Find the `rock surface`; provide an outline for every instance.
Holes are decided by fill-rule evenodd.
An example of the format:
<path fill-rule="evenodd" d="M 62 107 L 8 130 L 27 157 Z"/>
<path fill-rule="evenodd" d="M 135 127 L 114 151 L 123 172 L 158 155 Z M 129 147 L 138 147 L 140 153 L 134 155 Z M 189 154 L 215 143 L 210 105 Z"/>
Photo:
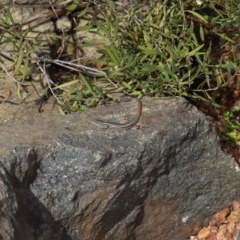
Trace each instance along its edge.
<path fill-rule="evenodd" d="M 0 239 L 23 240 L 33 239 L 42 240 L 68 240 L 133 239 L 144 240 L 148 239 L 175 240 L 185 239 L 191 235 L 196 234 L 200 227 L 207 223 L 217 210 L 231 205 L 233 199 L 240 197 L 240 176 L 239 169 L 234 160 L 221 151 L 215 131 L 204 115 L 183 99 L 147 99 L 143 99 L 142 128 L 123 131 L 109 129 L 103 130 L 89 123 L 87 119 L 97 117 L 115 121 L 130 120 L 135 109 L 135 101 L 107 107 L 99 107 L 86 113 L 63 116 L 36 114 L 31 111 L 27 113 L 25 119 L 15 120 L 1 116 L 0 130 L 1 134 L 0 143 L 1 182 L 0 201 L 1 211 L 0 226 Z"/>

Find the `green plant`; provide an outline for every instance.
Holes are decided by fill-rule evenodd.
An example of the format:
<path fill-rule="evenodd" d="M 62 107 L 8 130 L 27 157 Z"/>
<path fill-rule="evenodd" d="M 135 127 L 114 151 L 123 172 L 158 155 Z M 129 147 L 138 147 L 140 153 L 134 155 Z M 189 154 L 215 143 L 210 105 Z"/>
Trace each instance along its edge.
<path fill-rule="evenodd" d="M 114 82 L 118 87 L 122 87 L 130 94 L 139 96 L 148 95 L 152 96 L 173 95 L 183 96 L 186 92 L 184 87 L 192 84 L 195 77 L 201 74 L 202 68 L 197 69 L 191 65 L 192 61 L 191 57 L 195 55 L 202 54 L 200 51 L 204 44 L 199 44 L 197 40 L 192 37 L 193 29 L 193 24 L 185 22 L 182 16 L 184 13 L 179 10 L 179 4 L 167 1 L 157 3 L 157 4 L 150 2 L 149 6 L 143 11 L 142 7 L 136 7 L 124 15 L 119 15 L 106 4 L 107 12 L 99 11 L 100 19 L 95 19 L 97 30 L 94 32 L 106 39 L 106 43 L 103 49 L 98 51 L 104 56 L 96 62 L 103 66 L 103 71 L 106 71 L 109 78 L 114 78 Z M 106 79 L 102 78 L 98 81 L 103 81 Z M 85 46 L 90 45 L 86 41 Z"/>
<path fill-rule="evenodd" d="M 81 111 L 95 106 L 100 100 L 109 101 L 116 100 L 114 95 L 116 91 L 139 97 L 146 96 L 181 96 L 193 99 L 203 99 L 209 101 L 218 106 L 212 98 L 210 93 L 227 84 L 226 75 L 235 75 L 239 73 L 239 58 L 235 51 L 240 47 L 237 40 L 239 36 L 238 29 L 240 18 L 240 10 L 238 6 L 238 1 L 225 1 L 221 0 L 207 1 L 199 5 L 192 1 L 183 0 L 173 1 L 168 0 L 158 1 L 149 1 L 147 5 L 140 4 L 116 10 L 116 6 L 112 1 L 104 0 L 100 3 L 93 1 L 72 0 L 68 2 L 68 7 L 65 13 L 69 17 L 74 15 L 73 23 L 85 18 L 89 22 L 83 26 L 74 26 L 74 32 L 88 31 L 101 38 L 91 41 L 84 38 L 81 44 L 82 49 L 92 46 L 97 47 L 101 57 L 93 61 L 90 66 L 82 65 L 78 63 L 77 59 L 62 61 L 58 59 L 43 59 L 32 57 L 41 51 L 42 46 L 40 42 L 41 33 L 34 39 L 29 37 L 29 29 L 24 28 L 24 24 L 17 25 L 14 20 L 9 9 L 6 10 L 6 15 L 0 19 L 0 29 L 1 33 L 0 44 L 1 50 L 7 42 L 12 44 L 13 53 L 7 53 L 6 57 L 11 58 L 12 66 L 8 69 L 0 62 L 2 69 L 18 83 L 18 94 L 21 99 L 21 86 L 26 83 L 26 76 L 32 72 L 31 66 L 37 67 L 43 74 L 47 75 L 45 70 L 41 64 L 46 63 L 60 66 L 76 73 L 66 81 L 52 84 L 51 79 L 47 79 L 47 87 L 58 102 L 61 110 L 74 111 Z M 53 33 L 51 37 L 61 42 L 63 48 L 65 43 L 64 35 Z M 222 47 L 228 45 L 230 54 L 221 55 Z M 53 16 L 58 18 L 57 11 L 52 11 Z M 89 9 L 94 5 L 94 11 Z"/>
<path fill-rule="evenodd" d="M 117 12 L 112 8 L 109 1 L 104 1 L 98 10 L 97 17 L 93 19 L 93 25 L 96 26 L 96 30 L 92 32 L 101 36 L 105 42 L 99 52 L 104 55 L 97 62 L 107 74 L 107 77 L 113 79 L 116 88 L 122 88 L 131 95 L 136 95 L 140 97 L 144 95 L 153 96 L 183 96 L 191 98 L 200 98 L 211 101 L 216 106 L 208 91 L 213 91 L 226 84 L 225 73 L 239 72 L 239 68 L 238 61 L 227 59 L 219 59 L 215 64 L 212 58 L 213 54 L 216 50 L 216 45 L 213 45 L 211 39 L 206 43 L 205 29 L 215 28 L 213 35 L 217 37 L 218 41 L 222 41 L 223 44 L 227 42 L 232 44 L 236 43 L 231 39 L 232 33 L 222 34 L 221 23 L 225 28 L 236 24 L 238 10 L 232 13 L 225 13 L 217 8 L 217 3 L 205 4 L 201 6 L 192 6 L 186 2 L 182 1 L 167 1 L 149 2 L 148 6 L 143 7 L 141 6 L 133 8 L 124 14 Z M 201 83 L 196 90 L 192 88 L 197 79 L 201 79 Z M 84 46 L 94 45 L 93 43 L 85 41 Z M 107 82 L 106 77 L 97 79 L 100 81 Z M 199 13 L 205 9 L 209 15 Z M 229 20 L 234 14 L 235 20 Z M 204 97 L 198 94 L 199 92 L 203 93 Z"/>
<path fill-rule="evenodd" d="M 225 129 L 220 132 L 220 137 L 221 141 L 228 142 L 229 142 L 236 146 L 240 146 L 240 127 L 239 123 L 234 121 L 234 114 L 231 112 L 225 112 L 223 115 L 224 122 L 225 126 Z"/>

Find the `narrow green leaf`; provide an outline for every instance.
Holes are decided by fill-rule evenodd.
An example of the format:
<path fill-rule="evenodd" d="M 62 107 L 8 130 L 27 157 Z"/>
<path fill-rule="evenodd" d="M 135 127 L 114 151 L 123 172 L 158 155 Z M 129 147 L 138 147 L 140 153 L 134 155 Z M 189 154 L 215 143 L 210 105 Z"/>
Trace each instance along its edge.
<path fill-rule="evenodd" d="M 106 53 L 109 57 L 116 65 L 120 65 L 121 60 L 118 54 L 118 52 L 114 45 L 110 45 L 112 46 L 106 48 L 105 51 Z"/>
<path fill-rule="evenodd" d="M 110 78 L 118 76 L 125 76 L 123 72 L 119 69 L 115 69 L 110 71 L 109 70 L 109 74 L 108 72 Z"/>
<path fill-rule="evenodd" d="M 156 65 L 145 65 L 142 69 L 141 71 L 144 72 L 152 71 L 157 70 L 161 71 L 162 69 L 163 71 L 163 68 Z"/>
<path fill-rule="evenodd" d="M 98 40 L 96 40 L 90 41 L 91 40 L 85 41 L 84 40 L 83 47 L 87 47 L 99 45 L 105 44 L 109 41 L 102 39 Z"/>
<path fill-rule="evenodd" d="M 124 69 L 127 69 L 133 66 L 137 63 L 137 57 L 134 59 L 129 61 L 124 67 Z"/>
<path fill-rule="evenodd" d="M 24 65 L 22 71 L 21 71 L 23 75 L 22 74 L 22 79 L 23 81 L 26 77 L 27 76 L 28 76 L 30 72 L 29 65 L 29 58 L 28 57 L 25 59 L 23 59 Z"/>
<path fill-rule="evenodd" d="M 219 34 L 221 33 L 214 32 L 215 34 L 219 36 L 223 39 L 235 44 L 234 40 L 231 39 L 224 34 Z"/>
<path fill-rule="evenodd" d="M 137 96 L 139 98 L 143 97 L 143 95 L 141 91 L 133 91 L 132 90 L 131 95 Z"/>
<path fill-rule="evenodd" d="M 123 86 L 124 86 L 130 90 L 132 90 L 132 86 L 127 83 L 127 82 L 124 81 L 122 82 Z"/>
<path fill-rule="evenodd" d="M 209 23 L 208 22 L 203 16 L 196 12 L 189 10 L 185 11 L 190 13 L 194 16 L 201 20 L 205 23 Z"/>
<path fill-rule="evenodd" d="M 76 31 L 80 31 L 92 29 L 94 27 L 91 25 L 87 25 L 83 26 L 79 26 L 75 28 Z"/>
<path fill-rule="evenodd" d="M 75 3 L 71 4 L 68 8 L 67 15 L 68 15 L 75 10 L 78 5 Z"/>
<path fill-rule="evenodd" d="M 94 92 L 92 84 L 80 73 L 79 75 L 81 79 L 87 88 L 91 93 L 94 97 L 95 93 L 96 92 Z"/>
<path fill-rule="evenodd" d="M 72 81 L 64 83 L 53 88 L 54 90 L 63 88 L 68 87 L 72 85 L 74 85 L 80 81 L 78 80 L 72 80 Z"/>
<path fill-rule="evenodd" d="M 211 103 L 214 107 L 219 108 L 221 108 L 221 105 L 220 105 L 214 101 L 210 95 L 209 96 L 208 92 L 203 92 L 206 94 L 207 98 Z"/>
<path fill-rule="evenodd" d="M 148 34 L 146 33 L 148 32 L 143 31 L 143 35 L 145 43 L 147 46 L 147 47 L 152 49 L 153 48 L 151 42 L 151 40 Z"/>
<path fill-rule="evenodd" d="M 60 39 L 61 41 L 62 37 L 63 36 L 60 36 L 54 33 L 50 33 L 49 35 L 48 33 L 48 36 L 54 39 Z"/>
<path fill-rule="evenodd" d="M 190 52 L 188 52 L 188 53 L 184 55 L 184 57 L 188 57 L 195 56 L 198 51 L 205 45 L 203 44 L 199 46 L 195 49 Z"/>
<path fill-rule="evenodd" d="M 205 38 L 203 28 L 201 24 L 199 31 L 200 31 L 200 35 L 201 41 L 203 41 L 204 43 Z"/>
<path fill-rule="evenodd" d="M 113 25 L 114 27 L 114 40 L 115 42 L 118 38 L 119 30 L 119 20 L 117 19 L 116 18 Z"/>
<path fill-rule="evenodd" d="M 24 55 L 24 51 L 21 49 L 19 53 L 19 56 L 16 62 L 14 74 L 13 72 L 13 76 L 14 75 L 18 72 L 19 72 L 23 59 Z"/>
<path fill-rule="evenodd" d="M 104 24 L 99 21 L 96 21 L 96 24 L 97 28 L 101 31 L 99 32 L 103 32 L 106 36 L 108 34 L 108 30 L 104 25 Z"/>
<path fill-rule="evenodd" d="M 221 86 L 223 81 L 222 76 L 222 75 L 219 69 L 216 69 L 215 71 L 216 73 L 217 87 L 220 87 Z"/>
<path fill-rule="evenodd" d="M 229 60 L 226 61 L 226 66 L 228 74 L 228 76 L 230 76 L 232 71 L 233 68 L 234 70 L 234 64 Z"/>
<path fill-rule="evenodd" d="M 9 8 L 7 8 L 7 14 L 6 15 L 7 17 L 10 21 L 13 26 L 15 24 L 14 20 L 12 16 Z"/>
<path fill-rule="evenodd" d="M 80 18 L 85 15 L 88 11 L 88 7 L 87 7 L 76 16 L 79 18 Z"/>

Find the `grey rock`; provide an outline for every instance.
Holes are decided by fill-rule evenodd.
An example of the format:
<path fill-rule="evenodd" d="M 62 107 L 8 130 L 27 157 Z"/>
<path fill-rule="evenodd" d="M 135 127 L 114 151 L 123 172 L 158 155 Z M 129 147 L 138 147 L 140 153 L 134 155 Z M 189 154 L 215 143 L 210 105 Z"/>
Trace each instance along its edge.
<path fill-rule="evenodd" d="M 117 121 L 132 119 L 136 102 L 105 107 L 99 107 L 82 114 L 73 114 L 65 116 L 49 116 L 28 114 L 28 119 L 2 122 L 0 126 L 1 137 L 0 142 L 1 183 L 0 200 L 1 211 L 0 226 L 0 238 L 5 239 L 69 240 L 132 239 L 144 240 L 148 239 L 175 240 L 186 239 L 212 218 L 214 213 L 226 206 L 230 206 L 233 199 L 239 197 L 240 178 L 239 169 L 235 161 L 221 150 L 215 130 L 202 113 L 183 99 L 147 99 L 143 99 L 143 110 L 140 129 L 132 129 L 125 131 L 98 128 L 89 122 L 89 118 L 97 117 Z"/>

